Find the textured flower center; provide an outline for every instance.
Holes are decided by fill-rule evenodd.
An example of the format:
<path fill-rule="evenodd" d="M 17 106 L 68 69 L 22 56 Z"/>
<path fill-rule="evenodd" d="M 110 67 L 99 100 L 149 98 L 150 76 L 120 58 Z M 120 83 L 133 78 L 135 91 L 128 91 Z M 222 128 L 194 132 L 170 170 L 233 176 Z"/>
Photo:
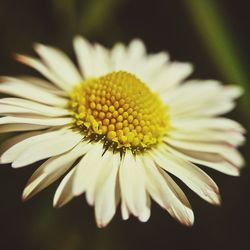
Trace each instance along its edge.
<path fill-rule="evenodd" d="M 123 71 L 116 71 L 95 79 L 88 79 L 76 86 L 70 95 L 69 108 L 72 111 L 74 119 L 74 125 L 84 133 L 87 138 L 98 141 L 101 140 L 107 148 L 111 147 L 115 150 L 125 151 L 127 149 L 131 149 L 134 153 L 143 151 L 151 147 L 161 141 L 169 126 L 168 115 L 168 106 L 164 105 L 159 96 L 151 91 L 145 84 L 134 75 Z"/>

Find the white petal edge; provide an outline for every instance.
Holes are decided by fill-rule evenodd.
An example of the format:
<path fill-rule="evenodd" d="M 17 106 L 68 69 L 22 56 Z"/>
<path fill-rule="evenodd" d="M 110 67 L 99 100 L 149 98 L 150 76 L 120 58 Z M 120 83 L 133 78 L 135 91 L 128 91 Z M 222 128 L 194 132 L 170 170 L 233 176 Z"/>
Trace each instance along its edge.
<path fill-rule="evenodd" d="M 65 107 L 67 103 L 67 99 L 60 97 L 50 93 L 45 89 L 35 86 L 33 86 L 23 81 L 11 78 L 7 78 L 9 79 L 1 83 L 0 84 L 0 92 L 2 93 L 11 95 L 19 97 L 26 99 L 28 99 L 45 104 L 55 106 L 61 107 Z"/>
<path fill-rule="evenodd" d="M 184 140 L 198 142 L 205 142 L 212 143 L 210 142 L 217 143 L 223 143 L 221 142 L 227 143 L 232 146 L 235 147 L 239 146 L 243 144 L 245 140 L 244 136 L 241 133 L 233 131 L 229 131 L 225 130 L 226 131 L 220 130 L 199 130 L 195 131 L 181 130 L 170 130 L 167 136 L 168 137 L 179 140 Z"/>
<path fill-rule="evenodd" d="M 177 150 L 172 147 L 165 145 L 166 150 L 173 154 L 177 157 L 179 157 L 183 159 L 203 166 L 208 167 L 228 175 L 235 176 L 239 176 L 240 174 L 239 168 L 232 164 L 228 162 L 220 156 L 217 154 L 206 153 L 196 152 L 188 150 Z"/>
<path fill-rule="evenodd" d="M 36 143 L 29 147 L 24 151 L 21 154 L 12 164 L 12 167 L 16 168 L 25 166 L 44 159 L 64 153 L 70 150 L 76 146 L 82 139 L 82 135 L 75 133 L 71 132 L 73 133 L 69 133 L 59 136 L 55 136 L 52 141 L 44 140 L 41 141 Z"/>
<path fill-rule="evenodd" d="M 28 75 L 23 75 L 19 76 L 15 79 L 21 80 L 28 83 L 29 84 L 33 86 L 36 86 L 41 88 L 47 91 L 52 94 L 54 94 L 58 96 L 67 96 L 67 93 L 64 91 L 58 88 L 57 86 L 50 82 L 42 78 L 32 76 Z"/>
<path fill-rule="evenodd" d="M 49 128 L 49 125 L 40 125 L 28 124 L 22 123 L 24 124 L 17 123 L 12 124 L 0 125 L 0 133 L 14 132 L 27 131 L 31 131 L 45 129 Z"/>
<path fill-rule="evenodd" d="M 107 152 L 103 155 L 103 146 L 102 148 L 100 144 L 100 149 L 99 154 L 101 157 L 98 163 L 94 168 L 92 165 L 91 169 L 92 168 L 90 173 L 88 177 L 89 178 L 89 182 L 87 186 L 86 187 L 86 199 L 89 205 L 94 206 L 95 202 L 96 194 L 96 190 L 98 189 L 99 185 L 99 179 L 101 182 L 101 176 L 104 172 L 108 165 L 112 163 L 112 159 L 113 153 L 109 151 L 105 151 Z"/>
<path fill-rule="evenodd" d="M 16 107 L 20 108 L 21 112 L 23 109 L 23 112 L 27 111 L 31 113 L 54 117 L 63 116 L 69 116 L 70 114 L 70 112 L 66 109 L 57 107 L 53 107 L 35 102 L 33 101 L 27 100 L 20 98 L 4 98 L 0 99 L 0 104 L 8 105 L 7 110 L 10 110 L 11 112 L 15 112 L 14 107 Z M 1 109 L 0 112 L 0 113 L 7 112 Z"/>
<path fill-rule="evenodd" d="M 87 149 L 87 145 L 83 144 L 85 143 L 80 143 L 74 148 L 70 151 L 61 155 L 53 157 L 43 163 L 33 174 L 30 178 L 23 192 L 23 200 L 26 200 L 30 198 L 48 186 L 59 178 L 67 171 L 71 168 L 72 164 L 80 157 L 82 156 Z M 59 201 L 59 195 L 58 197 L 58 203 Z"/>
<path fill-rule="evenodd" d="M 110 52 L 104 47 L 99 44 L 94 44 L 93 49 L 93 65 L 95 76 L 98 77 L 109 73 L 112 72 L 110 56 Z"/>
<path fill-rule="evenodd" d="M 10 116 L 6 116 L 1 118 L 0 119 L 0 125 L 11 124 L 28 124 L 35 125 L 54 126 L 60 126 L 67 125 L 71 124 L 72 120 L 72 118 L 34 118 L 18 117 Z"/>
<path fill-rule="evenodd" d="M 57 189 L 55 193 L 53 201 L 53 205 L 55 208 L 59 208 L 63 206 L 73 199 L 74 197 L 72 190 L 73 181 L 75 170 L 75 168 L 73 168 L 63 179 Z"/>
<path fill-rule="evenodd" d="M 27 108 L 15 106 L 7 104 L 2 104 L 0 101 L 0 115 L 14 116 L 18 117 L 21 116 L 28 117 L 32 116 L 35 117 L 42 117 L 42 118 L 46 117 L 50 118 L 51 117 L 59 117 L 70 116 L 71 114 L 67 110 L 61 109 L 52 108 L 52 109 L 44 107 L 35 107 L 35 105 L 31 108 L 27 107 Z"/>
<path fill-rule="evenodd" d="M 205 118 L 201 117 L 184 119 L 174 118 L 172 116 L 171 123 L 172 127 L 176 129 L 185 130 L 189 130 L 193 131 L 199 129 L 203 129 L 226 130 L 233 131 L 243 133 L 245 132 L 245 130 L 242 126 L 242 125 L 235 121 L 227 118 L 215 117 L 217 118 Z"/>
<path fill-rule="evenodd" d="M 21 55 L 16 55 L 16 60 L 17 60 L 22 63 L 27 65 L 41 73 L 44 76 L 49 80 L 52 82 L 61 89 L 67 92 L 71 90 L 73 88 L 69 84 L 59 78 L 46 67 L 40 60 L 33 58 L 29 56 Z"/>
<path fill-rule="evenodd" d="M 165 151 L 160 152 L 158 147 L 158 150 L 154 150 L 150 155 L 159 166 L 168 172 L 174 175 L 181 180 L 192 190 L 196 193 L 202 198 L 208 202 L 212 204 L 219 205 L 220 203 L 220 199 L 219 190 L 215 182 L 204 172 L 193 164 L 180 158 L 178 158 Z"/>
<path fill-rule="evenodd" d="M 130 213 L 137 217 L 144 222 L 149 218 L 144 218 L 144 214 L 150 214 L 147 202 L 147 196 L 145 182 L 145 178 L 141 163 L 139 157 L 135 159 L 131 152 L 126 152 L 126 153 L 120 166 L 119 173 L 119 180 L 121 192 L 121 196 L 122 202 L 127 208 Z"/>
<path fill-rule="evenodd" d="M 158 204 L 169 212 L 172 217 L 173 217 L 183 224 L 190 226 L 194 224 L 194 215 L 190 204 L 188 200 L 183 192 L 167 173 L 163 172 L 161 169 L 157 168 L 153 160 L 148 157 L 143 157 L 144 169 L 147 181 L 147 189 L 151 196 Z"/>
<path fill-rule="evenodd" d="M 80 36 L 76 36 L 73 41 L 73 44 L 75 52 L 77 59 L 82 75 L 85 79 L 91 77 L 95 76 L 94 71 L 93 53 L 93 49 L 92 46 L 87 40 Z"/>
<path fill-rule="evenodd" d="M 237 149 L 231 146 L 227 145 L 223 143 L 210 143 L 202 142 L 190 141 L 178 140 L 170 138 L 166 138 L 165 137 L 164 142 L 177 148 L 179 148 L 196 151 L 198 152 L 217 153 L 230 162 L 235 165 L 241 168 L 244 164 L 244 160 L 240 153 L 237 150 Z"/>
<path fill-rule="evenodd" d="M 115 214 L 116 208 L 118 202 L 116 192 L 117 194 L 117 176 L 120 163 L 120 157 L 118 154 L 114 154 L 108 165 L 102 167 L 102 171 L 100 171 L 98 179 L 96 184 L 95 195 L 95 214 L 96 220 L 98 227 L 105 227 L 111 220 Z"/>
<path fill-rule="evenodd" d="M 38 131 L 33 131 L 31 132 L 23 133 L 16 136 L 14 136 L 6 140 L 2 143 L 0 145 L 0 155 L 1 155 L 5 152 L 10 148 L 16 144 L 30 137 L 44 133 L 45 131 L 44 132 Z"/>
<path fill-rule="evenodd" d="M 20 141 L 13 145 L 4 152 L 1 157 L 1 163 L 10 163 L 17 159 L 22 153 L 24 151 L 35 143 L 44 140 L 52 139 L 56 136 L 59 136 L 64 134 L 66 132 L 63 130 L 60 130 L 56 131 L 49 131 L 35 132 L 35 135 L 30 137 L 25 138 L 25 136 L 24 135 L 24 139 Z"/>
<path fill-rule="evenodd" d="M 161 78 L 157 80 L 156 84 L 160 92 L 166 92 L 171 88 L 177 86 L 186 78 L 193 72 L 193 65 L 189 63 L 172 62 L 166 69 L 165 72 L 162 72 Z"/>
<path fill-rule="evenodd" d="M 76 171 L 74 175 L 73 186 L 73 195 L 78 196 L 85 192 L 87 188 L 90 184 L 93 178 L 95 178 L 95 177 L 98 172 L 100 165 L 102 165 L 102 157 L 103 149 L 101 144 L 95 144 L 86 154 L 77 165 L 76 167 Z"/>
<path fill-rule="evenodd" d="M 68 57 L 65 53 L 55 48 L 41 44 L 35 44 L 34 48 L 43 60 L 48 66 L 54 74 L 56 74 L 58 78 L 62 79 L 64 81 L 69 85 L 69 90 L 71 85 L 72 88 L 75 84 L 81 83 L 82 79 L 82 78 L 79 73 L 75 66 Z"/>

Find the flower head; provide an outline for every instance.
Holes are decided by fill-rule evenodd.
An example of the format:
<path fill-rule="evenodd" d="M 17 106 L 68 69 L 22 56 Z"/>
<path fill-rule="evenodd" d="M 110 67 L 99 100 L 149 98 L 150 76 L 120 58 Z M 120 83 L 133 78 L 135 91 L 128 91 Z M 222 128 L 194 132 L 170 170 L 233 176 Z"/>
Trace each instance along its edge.
<path fill-rule="evenodd" d="M 81 37 L 75 37 L 74 46 L 80 71 L 76 67 L 64 53 L 54 48 L 38 44 L 34 46 L 41 60 L 21 55 L 16 56 L 17 60 L 35 69 L 43 75 L 47 80 L 34 77 L 1 77 L 0 92 L 15 97 L 7 97 L 0 99 L 0 132 L 22 132 L 5 142 L 2 147 L 1 163 L 12 163 L 12 167 L 17 168 L 23 167 L 41 160 L 45 160 L 30 178 L 23 193 L 23 199 L 28 199 L 64 175 L 54 197 L 54 207 L 62 207 L 74 197 L 86 193 L 87 202 L 94 207 L 98 227 L 106 226 L 115 214 L 116 208 L 120 202 L 123 219 L 128 219 L 131 213 L 141 221 L 147 221 L 150 216 L 150 204 L 151 198 L 170 213 L 177 220 L 186 225 L 193 225 L 194 217 L 190 203 L 171 176 L 177 177 L 202 198 L 213 204 L 220 204 L 219 190 L 214 181 L 202 170 L 196 164 L 214 169 L 229 175 L 237 176 L 244 162 L 236 148 L 244 142 L 242 126 L 237 122 L 219 116 L 233 109 L 235 105 L 234 101 L 241 93 L 241 89 L 234 86 L 223 86 L 220 82 L 212 80 L 184 80 L 192 73 L 192 64 L 186 63 L 170 62 L 167 53 L 147 54 L 143 43 L 139 40 L 134 40 L 127 46 L 116 44 L 110 51 L 98 44 L 93 45 Z"/>

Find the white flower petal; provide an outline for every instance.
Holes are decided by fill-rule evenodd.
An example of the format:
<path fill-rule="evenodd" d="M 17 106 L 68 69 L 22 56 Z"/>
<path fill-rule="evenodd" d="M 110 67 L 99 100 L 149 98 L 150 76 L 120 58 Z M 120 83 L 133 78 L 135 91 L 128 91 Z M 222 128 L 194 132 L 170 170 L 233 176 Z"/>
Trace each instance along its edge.
<path fill-rule="evenodd" d="M 102 173 L 107 166 L 113 163 L 112 162 L 111 159 L 113 155 L 114 154 L 108 151 L 101 157 L 101 158 L 94 168 L 92 166 L 92 170 L 89 176 L 90 181 L 86 187 L 86 198 L 87 202 L 91 205 L 94 205 L 95 201 L 96 190 L 98 189 L 99 185 L 98 181 L 101 181 L 99 178 Z M 101 152 L 103 151 L 103 150 L 100 146 Z"/>
<path fill-rule="evenodd" d="M 144 55 L 145 57 L 146 51 L 146 49 L 144 44 L 141 39 L 136 38 L 138 39 L 133 39 L 128 46 L 128 53 L 130 57 L 131 58 L 135 58 L 133 59 L 137 61 L 139 59 L 141 59 Z"/>
<path fill-rule="evenodd" d="M 72 190 L 75 168 L 73 168 L 63 179 L 58 187 L 54 196 L 53 202 L 53 206 L 58 208 L 63 206 L 73 199 L 74 197 Z"/>
<path fill-rule="evenodd" d="M 216 143 L 220 142 L 224 142 L 235 147 L 242 145 L 244 142 L 244 137 L 241 133 L 233 131 L 221 130 L 208 130 L 202 129 L 204 130 L 197 130 L 199 129 L 191 131 L 189 130 L 170 130 L 167 136 L 168 137 L 179 140 L 184 140 L 198 142 L 206 142 L 210 143 L 212 142 Z"/>
<path fill-rule="evenodd" d="M 114 51 L 117 50 L 117 52 L 116 52 L 118 57 L 116 63 L 116 64 L 121 66 L 119 70 L 123 70 L 136 74 L 140 77 L 143 75 L 139 73 L 142 65 L 145 60 L 145 54 L 146 50 L 144 45 L 140 39 L 135 39 L 130 42 L 130 43 L 127 48 L 123 47 L 119 45 L 114 47 Z M 118 62 L 119 58 L 123 53 L 123 62 Z"/>
<path fill-rule="evenodd" d="M 119 178 L 121 193 L 122 202 L 126 203 L 124 204 L 132 214 L 140 219 L 143 218 L 143 214 L 147 213 L 148 208 L 147 205 L 147 196 L 145 184 L 145 178 L 140 159 L 134 159 L 133 155 L 127 151 L 122 162 L 119 171 Z"/>
<path fill-rule="evenodd" d="M 67 125 L 71 124 L 72 120 L 72 118 L 34 118 L 18 117 L 7 116 L 0 118 L 0 125 L 8 124 L 27 124 L 36 125 L 53 126 L 60 126 Z"/>
<path fill-rule="evenodd" d="M 30 198 L 48 186 L 62 176 L 72 165 L 81 154 L 79 151 L 80 147 L 76 146 L 75 148 L 68 152 L 62 155 L 55 157 L 53 157 L 48 160 L 41 165 L 33 174 L 30 178 L 23 192 L 23 200 L 26 200 Z"/>
<path fill-rule="evenodd" d="M 66 55 L 66 54 L 59 50 L 58 49 L 40 44 L 36 44 L 34 48 L 35 48 L 36 52 L 40 55 L 44 62 L 46 63 L 53 73 L 57 75 L 57 77 L 64 81 L 69 85 L 69 89 L 82 81 L 82 78 L 74 65 L 71 61 Z"/>
<path fill-rule="evenodd" d="M 227 161 L 222 157 L 219 155 L 215 153 L 197 152 L 189 150 L 179 149 L 177 150 L 172 147 L 165 145 L 166 150 L 168 151 L 174 155 L 188 161 L 208 167 L 229 175 L 236 176 L 240 175 L 239 171 L 239 167 L 238 167 Z"/>
<path fill-rule="evenodd" d="M 12 105 L 0 104 L 0 115 L 4 115 L 23 116 L 31 116 L 35 117 L 37 115 L 38 117 L 43 116 L 50 118 L 48 117 L 58 117 L 67 115 L 69 116 L 70 114 L 71 113 L 66 110 L 62 109 L 51 108 L 51 110 L 48 106 L 48 108 L 44 107 L 45 108 L 39 107 L 40 108 L 34 106 L 36 105 L 33 106 L 34 109 L 27 108 L 14 106 Z"/>
<path fill-rule="evenodd" d="M 157 80 L 157 86 L 159 86 L 159 91 L 164 92 L 165 92 L 170 88 L 176 86 L 191 74 L 193 70 L 193 68 L 192 64 L 188 63 L 184 63 L 174 62 L 170 64 L 166 70 L 164 74 L 163 72 L 161 78 Z"/>
<path fill-rule="evenodd" d="M 171 107 L 171 115 L 175 117 L 186 118 L 199 117 L 199 116 L 203 117 L 208 116 L 206 117 L 212 116 L 221 115 L 230 111 L 234 109 L 235 105 L 235 103 L 227 101 L 214 101 L 212 100 L 209 102 L 201 104 L 197 102 L 194 100 L 192 104 L 193 105 L 185 105 L 184 104 L 182 108 L 176 108 L 172 106 Z"/>
<path fill-rule="evenodd" d="M 49 105 L 62 107 L 66 106 L 67 102 L 67 100 L 66 99 L 55 95 L 45 91 L 47 90 L 39 87 L 30 85 L 29 83 L 19 80 L 19 81 L 15 79 L 11 78 L 7 78 L 5 82 L 0 83 L 0 92 L 6 94 L 32 100 Z"/>
<path fill-rule="evenodd" d="M 50 140 L 51 139 L 47 140 L 46 141 L 44 137 L 43 140 L 36 143 L 26 149 L 21 154 L 12 164 L 12 167 L 16 168 L 25 166 L 31 164 L 40 160 L 44 159 L 61 154 L 68 151 L 73 148 L 82 140 L 82 136 L 80 134 L 72 133 L 67 133 L 67 134 L 56 136 Z"/>
<path fill-rule="evenodd" d="M 236 99 L 240 97 L 243 93 L 244 91 L 242 87 L 240 86 L 232 85 L 228 85 L 230 86 L 224 86 L 224 93 L 225 97 L 232 99 Z"/>
<path fill-rule="evenodd" d="M 36 86 L 42 88 L 48 92 L 56 95 L 63 96 L 67 96 L 67 93 L 64 91 L 60 89 L 55 85 L 54 85 L 50 82 L 44 79 L 32 76 L 19 76 L 19 77 L 15 79 L 18 79 L 28 83 L 33 86 Z"/>
<path fill-rule="evenodd" d="M 15 161 L 19 158 L 22 157 L 24 152 L 29 151 L 36 147 L 42 146 L 42 143 L 49 144 L 50 144 L 50 148 L 56 141 L 64 140 L 65 137 L 66 141 L 70 137 L 72 137 L 72 141 L 81 139 L 81 136 L 77 134 L 72 132 L 68 132 L 64 130 L 59 130 L 50 132 L 44 131 L 39 134 L 23 140 L 18 143 L 14 145 L 2 154 L 1 158 L 1 162 L 4 163 L 9 163 Z M 67 147 L 72 145 L 72 143 L 69 145 L 60 145 L 62 150 L 64 148 L 62 147 Z M 47 150 L 44 150 L 43 154 L 51 154 L 52 150 L 51 152 L 47 152 Z M 35 154 L 31 153 L 31 155 L 26 157 L 35 157 Z M 53 150 L 60 150 L 60 148 L 56 148 Z"/>
<path fill-rule="evenodd" d="M 15 115 L 22 114 L 20 115 L 24 114 L 22 115 L 28 114 L 28 115 L 32 114 L 36 114 L 38 113 L 32 110 L 27 109 L 20 107 L 11 106 L 11 105 L 0 104 L 0 115 Z"/>
<path fill-rule="evenodd" d="M 187 199 L 185 195 L 175 182 L 171 178 L 168 174 L 162 171 L 156 167 L 154 162 L 148 157 L 143 157 L 144 163 L 144 167 L 146 176 L 147 184 L 147 189 L 150 194 L 155 201 L 161 206 L 167 210 L 172 216 L 182 223 L 188 225 L 188 226 L 192 225 L 194 221 L 194 217 L 191 206 Z"/>
<path fill-rule="evenodd" d="M 244 165 L 244 161 L 242 157 L 239 153 L 234 147 L 221 143 L 208 143 L 189 141 L 180 140 L 169 138 L 165 138 L 164 141 L 169 144 L 177 148 L 179 148 L 201 152 L 216 153 L 220 154 L 222 157 L 235 165 L 240 167 Z"/>
<path fill-rule="evenodd" d="M 76 160 L 84 155 L 88 152 L 91 147 L 91 144 L 84 142 L 80 142 L 71 150 L 61 155 L 53 157 L 48 160 L 44 163 L 44 171 L 49 174 L 52 172 L 54 172 L 63 165 L 69 165 L 71 166 Z"/>
<path fill-rule="evenodd" d="M 0 145 L 0 155 L 1 155 L 11 147 L 27 138 L 44 133 L 40 131 L 34 131 L 36 132 L 32 131 L 34 132 L 29 132 L 20 134 L 16 136 L 11 137 L 11 138 L 6 140 L 2 143 Z"/>
<path fill-rule="evenodd" d="M 24 135 L 24 140 L 19 140 L 21 141 L 15 144 L 2 154 L 1 159 L 1 163 L 10 163 L 17 159 L 22 153 L 24 151 L 28 148 L 31 147 L 34 143 L 39 142 L 43 140 L 48 140 L 52 139 L 56 136 L 62 135 L 66 132 L 62 130 L 57 130 L 59 131 L 53 131 L 35 132 L 35 135 L 30 137 L 29 136 L 26 139 Z"/>
<path fill-rule="evenodd" d="M 61 79 L 59 78 L 46 67 L 40 60 L 27 56 L 22 55 L 18 55 L 17 54 L 16 59 L 22 63 L 27 65 L 31 67 L 39 72 L 43 75 L 49 80 L 55 84 L 61 89 L 67 91 L 67 92 L 71 90 L 72 86 L 71 86 L 67 83 Z"/>
<path fill-rule="evenodd" d="M 79 66 L 81 70 L 81 72 L 85 79 L 88 78 L 93 77 L 95 76 L 94 72 L 93 49 L 89 42 L 82 37 L 80 36 L 76 36 L 73 41 L 73 43 Z"/>
<path fill-rule="evenodd" d="M 140 213 L 139 217 L 138 217 L 141 222 L 147 222 L 149 220 L 151 213 L 151 199 L 148 193 L 146 191 L 146 206 L 144 210 Z"/>
<path fill-rule="evenodd" d="M 112 71 L 111 66 L 110 55 L 108 50 L 99 44 L 95 44 L 93 48 L 93 60 L 94 66 L 93 64 L 94 69 L 95 77 L 98 77 L 106 74 L 111 72 Z"/>
<path fill-rule="evenodd" d="M 23 199 L 27 200 L 55 181 L 63 175 L 67 171 L 68 171 L 77 159 L 83 155 L 88 149 L 88 144 L 80 143 L 70 151 L 58 156 L 53 157 L 44 162 L 34 173 L 29 180 L 24 190 L 23 195 Z M 64 185 L 60 185 L 56 194 L 54 201 L 54 205 L 59 205 L 65 204 L 66 194 L 62 193 L 67 192 Z M 64 179 L 62 182 L 66 184 Z M 38 181 L 41 180 L 42 182 Z M 61 187 L 64 186 L 64 188 Z M 62 198 L 65 197 L 65 199 Z"/>
<path fill-rule="evenodd" d="M 102 156 L 103 150 L 102 145 L 98 144 L 96 144 L 91 148 L 81 160 L 76 167 L 76 172 L 74 176 L 73 187 L 73 192 L 75 196 L 81 195 L 85 191 L 97 174 L 99 170 L 100 165 L 102 165 Z"/>
<path fill-rule="evenodd" d="M 112 158 L 109 163 L 102 167 L 100 171 L 95 190 L 95 214 L 97 225 L 100 227 L 104 227 L 108 224 L 115 214 L 116 210 L 116 206 L 118 202 L 116 192 L 117 194 L 117 175 L 120 163 L 120 158 L 118 154 L 114 154 L 116 155 L 111 156 Z"/>
<path fill-rule="evenodd" d="M 230 111 L 235 107 L 234 99 L 239 95 L 237 88 L 232 86 L 224 87 L 220 82 L 212 80 L 201 81 L 200 80 L 187 81 L 186 83 L 172 91 L 166 93 L 164 97 L 166 102 L 168 102 L 171 107 L 170 111 L 172 116 L 185 116 L 188 118 L 195 116 L 206 116 L 219 115 Z"/>
<path fill-rule="evenodd" d="M 42 173 L 32 180 L 32 182 L 29 181 L 26 186 L 23 192 L 22 197 L 23 200 L 27 200 L 31 198 L 35 195 L 40 192 L 54 182 L 63 175 L 66 171 L 63 167 L 56 172 L 54 172 L 49 175 L 45 173 Z M 36 174 L 36 173 L 37 172 L 33 173 Z"/>
<path fill-rule="evenodd" d="M 122 200 L 121 203 L 121 209 L 122 219 L 124 220 L 128 220 L 130 216 L 130 212 L 125 202 L 125 201 Z"/>
<path fill-rule="evenodd" d="M 48 128 L 50 126 L 42 125 L 25 124 L 15 123 L 17 124 L 10 124 L 4 125 L 0 125 L 0 133 L 15 132 L 26 131 L 39 130 Z"/>
<path fill-rule="evenodd" d="M 195 130 L 206 129 L 225 130 L 223 131 L 228 130 L 243 133 L 245 132 L 245 129 L 237 122 L 233 120 L 226 118 L 216 117 L 218 118 L 204 118 L 199 117 L 199 118 L 171 119 L 171 123 L 172 127 L 177 129 L 194 131 Z"/>
<path fill-rule="evenodd" d="M 125 61 L 126 54 L 126 50 L 124 45 L 120 43 L 118 43 L 112 48 L 111 53 L 111 60 L 113 64 L 113 67 L 114 71 L 115 71 L 127 68 L 126 67 L 126 59 Z"/>
<path fill-rule="evenodd" d="M 165 151 L 163 152 L 159 152 L 159 147 L 158 150 L 154 150 L 151 154 L 154 160 L 158 165 L 164 169 L 177 177 L 182 180 L 185 184 L 202 198 L 207 201 L 213 204 L 220 204 L 219 190 L 217 186 L 213 180 L 204 172 L 193 164 L 180 158 L 178 158 L 169 153 Z"/>
<path fill-rule="evenodd" d="M 187 80 L 189 81 L 185 81 L 182 85 L 170 90 L 166 92 L 166 96 L 168 96 L 169 103 L 171 103 L 171 106 L 175 106 L 182 107 L 188 104 L 189 105 L 194 103 L 194 102 L 206 100 L 215 97 L 217 97 L 218 92 L 221 92 L 222 85 L 219 81 L 211 80 Z"/>
<path fill-rule="evenodd" d="M 19 98 L 3 98 L 1 99 L 0 100 L 0 104 L 2 108 L 0 108 L 0 114 L 2 113 L 6 114 L 15 113 L 30 113 L 54 117 L 61 116 L 66 116 L 70 115 L 70 112 L 66 109 L 54 107 L 49 106 L 35 102 L 32 101 Z"/>
<path fill-rule="evenodd" d="M 133 72 L 137 75 L 154 91 L 158 91 L 159 88 L 157 84 L 157 79 L 163 70 L 164 67 L 168 67 L 167 60 L 168 62 L 169 57 L 167 53 L 165 52 L 161 52 L 159 53 L 147 56 L 144 60 L 139 61 L 134 67 L 132 72 Z"/>

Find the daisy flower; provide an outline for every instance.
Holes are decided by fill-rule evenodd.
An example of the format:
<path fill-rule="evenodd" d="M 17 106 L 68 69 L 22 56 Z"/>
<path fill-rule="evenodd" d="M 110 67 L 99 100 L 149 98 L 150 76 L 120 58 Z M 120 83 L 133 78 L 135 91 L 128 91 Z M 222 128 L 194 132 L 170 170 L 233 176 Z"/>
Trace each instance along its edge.
<path fill-rule="evenodd" d="M 118 43 L 110 50 L 98 44 L 91 44 L 79 35 L 73 42 L 79 70 L 64 53 L 55 48 L 36 43 L 34 47 L 40 59 L 18 54 L 16 59 L 36 70 L 46 78 L 28 77 L 1 77 L 0 92 L 8 96 L 0 99 L 0 133 L 20 132 L 1 145 L 1 164 L 11 163 L 13 168 L 20 168 L 44 160 L 42 164 L 30 178 L 23 192 L 23 200 L 28 199 L 58 179 L 63 177 L 56 191 L 53 203 L 55 207 L 61 207 L 75 197 L 85 193 L 87 202 L 94 207 L 97 226 L 102 227 L 107 225 L 115 214 L 116 208 L 120 203 L 122 218 L 126 220 L 132 214 L 143 222 L 149 220 L 151 198 L 180 222 L 188 226 L 193 224 L 194 217 L 190 202 L 173 178 L 178 178 L 203 199 L 212 204 L 220 204 L 219 189 L 213 180 L 202 170 L 197 165 L 208 167 L 229 175 L 238 176 L 244 161 L 236 148 L 244 142 L 242 126 L 235 121 L 219 116 L 235 108 L 234 100 L 241 95 L 241 88 L 234 86 L 223 86 L 220 82 L 213 80 L 184 80 L 191 74 L 193 67 L 190 63 L 170 62 L 168 53 L 147 54 L 143 42 L 137 39 L 130 42 L 128 46 Z"/>

